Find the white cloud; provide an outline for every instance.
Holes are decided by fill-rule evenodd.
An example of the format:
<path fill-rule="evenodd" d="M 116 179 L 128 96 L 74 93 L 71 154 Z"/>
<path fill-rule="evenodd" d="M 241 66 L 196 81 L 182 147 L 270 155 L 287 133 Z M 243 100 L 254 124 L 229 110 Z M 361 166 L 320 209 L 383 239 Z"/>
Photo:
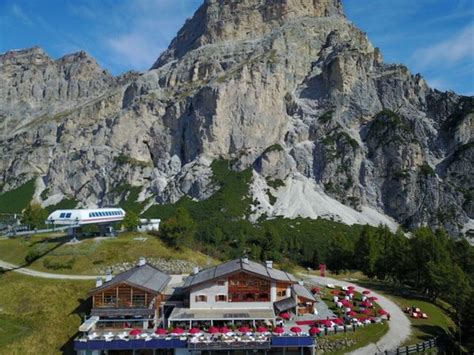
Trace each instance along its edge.
<path fill-rule="evenodd" d="M 465 59 L 474 60 L 474 24 L 472 23 L 450 38 L 442 41 L 430 46 L 416 50 L 412 57 L 413 62 L 416 62 L 419 68 L 426 68 L 443 64 L 451 66 L 456 64 Z"/>
<path fill-rule="evenodd" d="M 122 66 L 127 66 L 131 69 L 145 70 L 151 67 L 161 53 L 166 47 L 184 22 L 186 16 L 192 15 L 200 2 L 200 0 L 163 0 L 159 1 L 149 0 L 138 0 L 130 2 L 125 2 L 121 8 L 116 8 L 114 14 L 109 19 L 112 28 L 118 28 L 118 31 L 106 33 L 102 39 L 108 52 L 108 60 Z"/>
<path fill-rule="evenodd" d="M 108 39 L 106 44 L 114 53 L 117 57 L 116 59 L 123 64 L 129 65 L 133 68 L 141 69 L 150 67 L 157 58 L 158 54 L 164 49 L 153 44 L 144 36 L 134 33 L 130 33 L 114 38 Z"/>
<path fill-rule="evenodd" d="M 33 26 L 33 22 L 29 17 L 18 4 L 13 4 L 11 8 L 11 13 L 25 24 L 29 26 Z"/>

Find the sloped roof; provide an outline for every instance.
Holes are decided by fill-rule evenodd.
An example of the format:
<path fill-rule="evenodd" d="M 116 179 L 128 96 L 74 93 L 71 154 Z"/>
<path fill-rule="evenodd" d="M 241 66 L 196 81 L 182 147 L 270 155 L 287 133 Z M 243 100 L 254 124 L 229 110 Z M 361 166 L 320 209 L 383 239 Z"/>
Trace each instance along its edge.
<path fill-rule="evenodd" d="M 264 265 L 248 260 L 246 261 L 242 258 L 238 258 L 201 271 L 196 274 L 189 276 L 185 281 L 183 287 L 187 288 L 234 273 L 240 271 L 244 271 L 259 275 L 265 278 L 277 281 L 294 282 L 298 281 L 293 275 L 283 271 L 268 267 Z"/>
<path fill-rule="evenodd" d="M 293 308 L 297 305 L 296 301 L 293 297 L 289 297 L 273 303 L 276 309 L 279 313 L 286 311 Z"/>
<path fill-rule="evenodd" d="M 312 293 L 305 287 L 303 285 L 297 284 L 295 284 L 292 286 L 293 290 L 297 296 L 303 297 L 307 299 L 309 299 L 316 302 L 316 300 Z"/>
<path fill-rule="evenodd" d="M 112 278 L 112 280 L 90 291 L 91 294 L 121 283 L 127 283 L 133 286 L 136 286 L 140 288 L 144 288 L 157 293 L 163 290 L 171 279 L 171 277 L 150 264 L 147 263 L 141 266 L 136 266 L 131 269 L 121 273 Z"/>

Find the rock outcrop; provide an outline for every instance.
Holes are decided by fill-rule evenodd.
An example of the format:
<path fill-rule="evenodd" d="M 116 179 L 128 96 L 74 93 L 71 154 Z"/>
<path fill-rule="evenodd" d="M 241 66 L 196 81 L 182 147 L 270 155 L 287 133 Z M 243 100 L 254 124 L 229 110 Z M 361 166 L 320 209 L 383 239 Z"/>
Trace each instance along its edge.
<path fill-rule="evenodd" d="M 414 75 L 403 65 L 385 64 L 379 50 L 345 17 L 340 0 L 206 0 L 148 72 L 115 78 L 100 68 L 92 58 L 83 52 L 52 61 L 40 48 L 6 53 L 0 57 L 0 124 L 3 132 L 0 139 L 0 180 L 8 190 L 36 176 L 39 191 L 48 186 L 49 196 L 43 203 L 51 203 L 66 195 L 76 196 L 85 206 L 117 203 L 122 197 L 120 186 L 136 186 L 141 189 L 140 200 L 150 199 L 156 203 L 173 202 L 186 195 L 199 199 L 207 198 L 215 191 L 210 163 L 219 158 L 233 160 L 235 169 L 253 168 L 254 220 L 262 214 L 334 218 L 349 223 L 386 223 L 395 228 L 398 223 L 409 228 L 426 224 L 445 227 L 455 236 L 474 226 L 473 189 L 473 98 L 430 89 L 420 75 Z"/>

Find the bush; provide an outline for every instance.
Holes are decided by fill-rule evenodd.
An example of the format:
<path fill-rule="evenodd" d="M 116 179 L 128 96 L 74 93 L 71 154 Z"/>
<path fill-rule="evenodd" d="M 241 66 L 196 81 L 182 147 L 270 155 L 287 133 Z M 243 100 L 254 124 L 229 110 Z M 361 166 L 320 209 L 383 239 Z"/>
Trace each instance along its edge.
<path fill-rule="evenodd" d="M 25 257 L 25 262 L 27 263 L 31 263 L 44 255 L 48 252 L 48 248 L 47 244 L 42 243 L 44 244 L 38 244 L 34 246 L 30 249 Z"/>
<path fill-rule="evenodd" d="M 52 260 L 49 258 L 45 258 L 43 262 L 43 266 L 47 269 L 55 270 L 66 269 L 72 269 L 75 263 L 76 259 L 74 257 L 66 261 L 60 262 L 62 261 L 56 261 Z"/>
<path fill-rule="evenodd" d="M 122 223 L 125 229 L 129 231 L 136 231 L 140 223 L 139 215 L 132 211 L 126 211 L 126 214 L 124 218 Z"/>

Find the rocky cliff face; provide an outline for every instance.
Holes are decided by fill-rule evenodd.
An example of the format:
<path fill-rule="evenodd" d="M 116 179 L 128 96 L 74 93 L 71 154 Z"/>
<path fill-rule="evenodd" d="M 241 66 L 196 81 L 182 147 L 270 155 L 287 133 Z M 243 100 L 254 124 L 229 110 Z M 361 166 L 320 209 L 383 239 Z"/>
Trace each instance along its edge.
<path fill-rule="evenodd" d="M 430 89 L 420 75 L 412 75 L 404 65 L 385 64 L 380 51 L 372 46 L 365 35 L 345 18 L 339 0 L 206 0 L 148 72 L 114 78 L 105 72 L 84 52 L 53 61 L 38 49 L 10 52 L 0 57 L 0 126 L 4 127 L 0 143 L 3 158 L 0 162 L 1 181 L 7 190 L 36 176 L 37 196 L 47 186 L 49 194 L 44 204 L 55 203 L 66 195 L 74 196 L 85 205 L 117 203 L 124 196 L 121 189 L 125 184 L 141 187 L 139 199 L 157 203 L 174 202 L 184 195 L 203 200 L 215 191 L 210 164 L 216 158 L 232 159 L 235 169 L 253 168 L 254 178 L 250 189 L 254 202 L 252 218 L 275 215 L 335 218 L 350 223 L 386 223 L 395 228 L 398 223 L 410 228 L 425 224 L 447 227 L 454 235 L 473 227 L 473 106 L 473 99 Z"/>

